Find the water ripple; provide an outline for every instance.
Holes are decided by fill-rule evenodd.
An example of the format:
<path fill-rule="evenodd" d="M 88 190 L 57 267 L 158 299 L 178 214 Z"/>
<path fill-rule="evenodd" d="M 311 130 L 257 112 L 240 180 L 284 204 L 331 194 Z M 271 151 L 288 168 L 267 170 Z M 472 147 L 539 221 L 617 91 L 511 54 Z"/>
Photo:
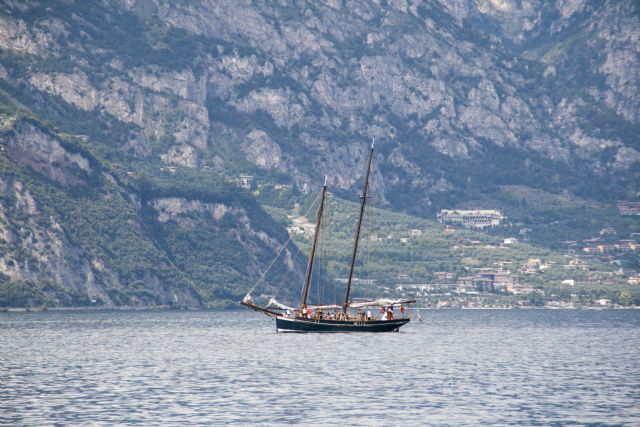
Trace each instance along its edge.
<path fill-rule="evenodd" d="M 640 401 L 639 311 L 423 311 L 424 323 L 412 322 L 396 334 L 276 334 L 273 321 L 257 314 L 244 312 L 91 312 L 0 313 L 0 425 L 112 425 L 225 425 L 229 424 L 444 425 L 638 425 Z"/>

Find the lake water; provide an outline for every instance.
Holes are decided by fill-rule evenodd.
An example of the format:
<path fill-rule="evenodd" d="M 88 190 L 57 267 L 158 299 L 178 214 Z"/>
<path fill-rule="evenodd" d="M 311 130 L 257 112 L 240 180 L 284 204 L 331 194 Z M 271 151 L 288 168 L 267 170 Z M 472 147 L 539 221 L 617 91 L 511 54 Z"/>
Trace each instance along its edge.
<path fill-rule="evenodd" d="M 423 310 L 421 323 L 415 318 L 398 333 L 372 334 L 276 334 L 273 320 L 249 311 L 213 311 L 191 312 L 165 311 L 0 313 L 0 425 L 77 425 L 102 424 L 153 425 L 272 424 L 401 425 L 581 425 L 591 423 L 609 425 L 640 425 L 640 310 L 612 311 L 570 310 Z"/>

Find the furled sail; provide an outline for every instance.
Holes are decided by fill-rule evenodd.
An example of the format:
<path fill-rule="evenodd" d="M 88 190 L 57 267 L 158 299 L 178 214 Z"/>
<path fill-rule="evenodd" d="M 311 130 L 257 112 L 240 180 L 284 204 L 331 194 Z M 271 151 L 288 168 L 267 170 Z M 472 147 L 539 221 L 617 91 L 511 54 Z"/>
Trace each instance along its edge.
<path fill-rule="evenodd" d="M 393 306 L 416 303 L 415 299 L 410 300 L 396 299 L 388 299 L 382 298 L 384 299 L 379 299 L 371 301 L 359 302 L 352 302 L 349 307 L 355 308 L 359 308 L 377 306 Z"/>
<path fill-rule="evenodd" d="M 342 307 L 341 306 L 334 304 L 330 304 L 326 305 L 308 305 L 306 306 L 315 310 L 326 310 L 339 309 Z"/>
<path fill-rule="evenodd" d="M 269 301 L 266 307 L 267 308 L 278 308 L 284 310 L 289 310 L 293 311 L 295 309 L 291 307 L 286 305 L 279 302 L 274 298 L 272 297 Z"/>
<path fill-rule="evenodd" d="M 296 311 L 293 307 L 288 306 L 279 302 L 273 297 L 267 303 L 266 308 L 275 308 L 285 310 Z M 305 306 L 314 310 L 332 310 L 341 308 L 341 306 L 335 304 L 317 305 L 309 304 Z"/>

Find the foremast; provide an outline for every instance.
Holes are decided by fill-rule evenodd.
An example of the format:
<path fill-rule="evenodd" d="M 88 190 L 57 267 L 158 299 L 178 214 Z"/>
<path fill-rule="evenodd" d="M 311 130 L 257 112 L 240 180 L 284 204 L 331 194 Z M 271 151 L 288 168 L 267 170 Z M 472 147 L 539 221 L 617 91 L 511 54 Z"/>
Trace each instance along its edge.
<path fill-rule="evenodd" d="M 366 202 L 369 183 L 369 178 L 373 155 L 375 139 L 374 138 L 371 145 L 365 178 L 364 186 L 361 198 L 361 202 L 353 250 L 348 278 L 345 299 L 343 305 L 343 312 L 346 314 L 349 304 L 350 291 L 351 287 L 357 252 L 365 206 Z"/>
<path fill-rule="evenodd" d="M 312 274 L 320 229 L 327 189 L 327 177 L 325 176 L 324 186 L 323 184 L 321 199 L 316 222 L 314 235 L 311 252 L 308 262 L 301 300 L 298 309 L 301 310 L 307 307 L 308 294 L 311 282 Z"/>

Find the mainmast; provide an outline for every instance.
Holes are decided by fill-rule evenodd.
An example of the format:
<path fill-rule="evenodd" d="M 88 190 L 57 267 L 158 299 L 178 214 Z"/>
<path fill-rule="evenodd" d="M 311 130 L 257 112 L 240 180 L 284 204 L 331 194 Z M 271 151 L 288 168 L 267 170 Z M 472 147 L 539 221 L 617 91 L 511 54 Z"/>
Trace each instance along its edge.
<path fill-rule="evenodd" d="M 320 229 L 327 186 L 327 177 L 325 176 L 324 186 L 323 184 L 322 194 L 315 227 L 315 231 L 313 240 L 311 253 L 309 258 L 302 295 L 299 308 L 305 308 L 307 304 L 308 293 L 311 281 L 313 267 Z"/>
<path fill-rule="evenodd" d="M 349 299 L 351 286 L 357 252 L 362 222 L 366 201 L 369 182 L 369 177 L 374 149 L 375 138 L 371 146 L 369 159 L 365 176 L 365 181 L 361 199 L 360 211 L 356 229 L 356 233 L 352 256 L 348 279 L 345 299 L 343 305 L 343 312 L 346 312 L 349 305 Z"/>

